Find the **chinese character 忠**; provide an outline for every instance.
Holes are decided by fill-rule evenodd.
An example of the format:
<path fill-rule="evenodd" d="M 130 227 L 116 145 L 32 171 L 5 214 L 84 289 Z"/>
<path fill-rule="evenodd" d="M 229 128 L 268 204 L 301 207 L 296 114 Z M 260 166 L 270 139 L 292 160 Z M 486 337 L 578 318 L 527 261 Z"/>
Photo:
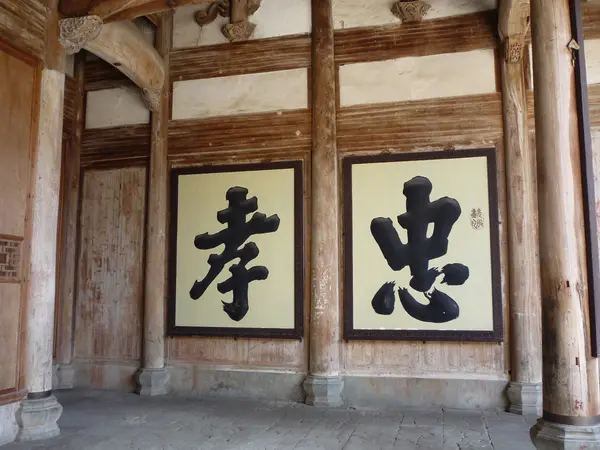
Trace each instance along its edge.
<path fill-rule="evenodd" d="M 390 268 L 397 271 L 410 267 L 412 277 L 410 283 L 411 288 L 422 293 L 430 301 L 426 305 L 417 301 L 406 288 L 399 288 L 398 293 L 400 301 L 407 313 L 415 319 L 426 322 L 441 323 L 456 319 L 459 315 L 459 306 L 451 297 L 433 287 L 438 276 L 444 275 L 442 282 L 451 285 L 463 285 L 469 276 L 469 270 L 467 266 L 458 263 L 448 264 L 441 269 L 435 267 L 430 269 L 429 262 L 446 254 L 449 245 L 448 238 L 453 226 L 461 215 L 461 207 L 456 199 L 446 197 L 430 202 L 432 187 L 430 180 L 424 177 L 418 176 L 405 183 L 403 193 L 406 198 L 406 212 L 398 217 L 398 224 L 407 231 L 408 243 L 402 243 L 395 229 L 391 219 L 381 217 L 373 219 L 371 223 L 371 232 Z M 393 313 L 395 299 L 394 282 L 383 284 L 372 300 L 372 305 L 377 314 L 388 315 Z M 428 238 L 427 233 L 430 222 L 434 225 L 433 234 Z"/>

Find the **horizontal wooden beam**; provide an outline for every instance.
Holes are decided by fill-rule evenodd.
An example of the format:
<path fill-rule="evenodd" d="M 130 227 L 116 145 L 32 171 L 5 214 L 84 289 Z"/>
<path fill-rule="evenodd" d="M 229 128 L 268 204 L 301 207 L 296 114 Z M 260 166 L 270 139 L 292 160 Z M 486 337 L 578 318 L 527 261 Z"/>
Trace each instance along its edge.
<path fill-rule="evenodd" d="M 165 81 L 165 67 L 162 59 L 154 47 L 146 40 L 144 35 L 133 22 L 129 21 L 102 24 L 102 20 L 97 16 L 88 16 L 84 18 L 78 18 L 62 19 L 60 41 L 69 53 L 75 53 L 84 48 L 114 66 L 135 83 L 142 91 L 144 99 L 150 110 L 155 111 L 158 106 L 158 95 Z"/>
<path fill-rule="evenodd" d="M 211 3 L 212 0 L 61 0 L 59 8 L 62 15 L 66 17 L 82 17 L 90 15 L 98 15 L 105 23 L 109 22 L 131 20 L 141 16 L 145 16 L 189 5 Z"/>

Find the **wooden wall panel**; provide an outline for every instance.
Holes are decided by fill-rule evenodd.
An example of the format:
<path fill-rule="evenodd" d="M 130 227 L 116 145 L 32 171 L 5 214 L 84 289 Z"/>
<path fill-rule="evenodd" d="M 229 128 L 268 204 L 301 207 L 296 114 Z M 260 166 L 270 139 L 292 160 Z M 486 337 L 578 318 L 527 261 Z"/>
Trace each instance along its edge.
<path fill-rule="evenodd" d="M 85 60 L 85 68 L 84 89 L 87 91 L 92 91 L 116 88 L 126 86 L 133 87 L 136 85 L 121 72 L 113 66 L 100 58 L 95 57 Z"/>
<path fill-rule="evenodd" d="M 338 64 L 345 64 L 355 62 L 377 61 L 410 56 L 421 56 L 445 53 L 463 52 L 478 49 L 497 47 L 497 15 L 494 10 L 477 13 L 450 18 L 403 24 L 395 26 L 372 28 L 362 28 L 337 31 L 335 35 L 335 59 Z"/>
<path fill-rule="evenodd" d="M 309 110 L 297 110 L 278 113 L 267 113 L 200 120 L 171 121 L 169 128 L 169 158 L 175 163 L 197 162 L 220 155 L 223 161 L 241 160 L 249 153 L 259 154 L 263 158 L 291 158 L 309 153 L 311 149 L 311 114 Z"/>
<path fill-rule="evenodd" d="M 338 150 L 343 153 L 348 152 L 379 151 L 405 151 L 420 148 L 444 148 L 453 146 L 482 144 L 500 140 L 502 136 L 502 115 L 501 94 L 495 93 L 455 98 L 433 99 L 428 100 L 360 106 L 345 108 L 338 111 Z"/>
<path fill-rule="evenodd" d="M 8 42 L 13 46 L 40 59 L 43 59 L 44 53 L 44 46 L 46 23 L 46 16 L 47 12 L 45 6 L 38 0 L 2 0 L 0 3 L 0 40 Z"/>
<path fill-rule="evenodd" d="M 146 171 L 143 167 L 100 171 L 86 171 L 83 176 L 83 184 L 80 221 L 81 227 L 77 300 L 76 305 L 75 358 L 87 360 L 136 361 L 141 358 L 141 347 L 144 251 Z"/>
<path fill-rule="evenodd" d="M 11 401 L 23 385 L 24 377 L 22 367 L 25 349 L 23 344 L 26 304 L 26 287 L 27 277 L 23 269 L 27 267 L 29 231 L 26 224 L 29 211 L 30 164 L 37 131 L 37 117 L 39 105 L 39 74 L 37 66 L 30 61 L 30 57 L 13 48 L 7 53 L 2 50 L 10 48 L 0 41 L 0 107 L 0 175 L 0 350 L 0 404 Z M 8 3 L 0 6 L 0 21 L 2 18 L 2 9 L 12 6 Z"/>
<path fill-rule="evenodd" d="M 239 75 L 269 71 L 275 71 L 310 67 L 311 55 L 311 36 L 301 35 L 274 39 L 241 42 L 234 45 L 219 45 L 173 51 L 170 59 L 171 80 L 174 81 Z"/>
<path fill-rule="evenodd" d="M 81 164 L 82 168 L 97 168 L 120 167 L 147 165 L 150 151 L 150 125 L 136 125 L 101 129 L 85 130 L 82 137 Z"/>

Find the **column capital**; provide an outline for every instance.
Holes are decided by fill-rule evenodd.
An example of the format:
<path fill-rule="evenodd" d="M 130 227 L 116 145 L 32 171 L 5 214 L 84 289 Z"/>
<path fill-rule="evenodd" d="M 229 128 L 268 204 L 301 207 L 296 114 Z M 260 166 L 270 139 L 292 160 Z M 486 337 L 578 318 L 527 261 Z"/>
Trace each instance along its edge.
<path fill-rule="evenodd" d="M 60 43 L 64 47 L 67 54 L 73 54 L 77 53 L 90 41 L 98 37 L 103 25 L 103 21 L 99 16 L 93 15 L 87 16 L 61 19 L 59 23 L 60 30 L 59 39 Z"/>

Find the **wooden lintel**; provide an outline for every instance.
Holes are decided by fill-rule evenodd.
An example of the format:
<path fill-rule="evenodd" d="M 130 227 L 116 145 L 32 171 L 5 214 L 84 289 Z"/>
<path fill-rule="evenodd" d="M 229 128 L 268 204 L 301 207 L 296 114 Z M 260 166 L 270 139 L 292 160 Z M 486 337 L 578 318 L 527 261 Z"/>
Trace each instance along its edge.
<path fill-rule="evenodd" d="M 162 88 L 165 80 L 165 69 L 163 60 L 153 46 L 147 41 L 142 33 L 132 21 L 114 22 L 103 25 L 98 37 L 88 42 L 84 48 L 116 67 L 142 89 L 145 94 L 149 109 L 155 110 L 158 106 L 149 100 L 155 98 Z"/>
<path fill-rule="evenodd" d="M 174 9 L 180 7 L 190 5 L 211 3 L 212 0 L 105 0 L 101 1 L 85 0 L 60 0 L 60 12 L 66 17 L 81 17 L 91 15 L 97 15 L 102 18 L 105 23 L 109 22 L 131 20 L 139 17 Z"/>
<path fill-rule="evenodd" d="M 158 107 L 157 101 L 165 80 L 165 68 L 163 60 L 155 48 L 148 42 L 143 34 L 132 21 L 115 22 L 104 24 L 98 16 L 89 16 L 82 18 L 62 19 L 61 24 L 61 32 L 60 39 L 63 46 L 72 54 L 84 48 L 114 66 L 139 86 L 149 109 L 155 111 Z"/>

